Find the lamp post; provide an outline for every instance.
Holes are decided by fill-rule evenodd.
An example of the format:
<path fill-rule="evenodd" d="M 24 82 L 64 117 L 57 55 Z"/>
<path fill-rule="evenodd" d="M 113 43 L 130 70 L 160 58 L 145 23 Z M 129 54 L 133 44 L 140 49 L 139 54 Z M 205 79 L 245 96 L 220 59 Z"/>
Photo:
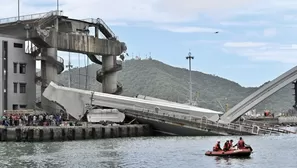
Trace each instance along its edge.
<path fill-rule="evenodd" d="M 189 102 L 190 100 L 190 105 L 192 105 L 192 84 L 191 69 L 191 60 L 195 58 L 192 56 L 190 51 L 189 50 L 188 57 L 187 55 L 186 59 L 189 60 L 189 89 L 190 93 L 189 94 L 190 98 Z"/>
<path fill-rule="evenodd" d="M 18 21 L 20 21 L 20 0 L 18 0 Z"/>

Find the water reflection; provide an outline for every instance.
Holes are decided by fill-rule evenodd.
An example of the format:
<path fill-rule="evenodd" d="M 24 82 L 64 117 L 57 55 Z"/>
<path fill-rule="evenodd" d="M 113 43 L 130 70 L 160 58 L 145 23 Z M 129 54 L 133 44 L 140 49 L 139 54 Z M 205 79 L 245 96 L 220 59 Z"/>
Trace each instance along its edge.
<path fill-rule="evenodd" d="M 5 143 L 1 143 L 0 146 L 0 156 L 1 158 L 0 167 L 40 167 L 47 165 L 49 162 L 50 166 L 56 166 L 60 164 L 52 160 L 54 159 L 46 157 L 48 153 L 52 153 L 59 152 L 61 148 L 62 144 L 63 143 L 24 143 L 20 142 L 18 143 L 9 142 Z M 40 156 L 36 159 L 35 157 L 36 155 Z M 39 158 L 43 158 L 44 159 L 39 159 Z"/>
<path fill-rule="evenodd" d="M 88 167 L 98 167 L 98 162 L 101 167 L 119 167 L 119 160 L 121 160 L 120 156 L 117 152 L 118 145 L 117 141 L 100 140 L 98 141 L 87 141 L 65 142 L 55 142 L 33 143 L 12 143 L 14 142 L 0 144 L 0 156 L 1 158 L 0 167 L 28 167 L 32 168 L 37 167 L 79 167 L 83 166 L 88 165 Z"/>
<path fill-rule="evenodd" d="M 246 157 L 242 158 L 238 157 L 217 157 L 219 156 L 215 157 L 216 164 L 221 165 L 223 164 L 226 165 L 238 164 L 239 161 L 242 164 L 244 164 L 246 160 L 248 160 L 252 158 L 250 157 Z"/>

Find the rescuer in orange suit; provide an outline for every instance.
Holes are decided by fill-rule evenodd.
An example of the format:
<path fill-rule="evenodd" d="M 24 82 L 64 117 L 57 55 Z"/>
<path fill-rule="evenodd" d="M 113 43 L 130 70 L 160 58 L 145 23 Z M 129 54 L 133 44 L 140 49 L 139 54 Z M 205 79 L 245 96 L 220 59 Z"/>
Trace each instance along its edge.
<path fill-rule="evenodd" d="M 220 141 L 218 140 L 216 144 L 213 148 L 213 151 L 221 151 L 222 150 L 220 146 Z"/>
<path fill-rule="evenodd" d="M 241 138 L 243 137 L 240 137 L 238 142 L 237 145 L 238 149 L 244 149 L 245 147 L 245 143 L 243 139 Z"/>
<path fill-rule="evenodd" d="M 224 145 L 223 149 L 224 151 L 228 151 L 229 149 L 229 140 L 227 140 Z"/>
<path fill-rule="evenodd" d="M 233 141 L 232 138 L 229 142 L 229 150 L 233 148 Z"/>

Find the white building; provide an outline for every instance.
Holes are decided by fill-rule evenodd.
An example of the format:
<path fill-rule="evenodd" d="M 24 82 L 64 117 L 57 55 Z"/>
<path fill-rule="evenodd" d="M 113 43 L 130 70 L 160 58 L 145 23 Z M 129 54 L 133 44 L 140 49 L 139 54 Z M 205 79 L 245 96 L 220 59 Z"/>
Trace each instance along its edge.
<path fill-rule="evenodd" d="M 2 91 L 0 93 L 0 115 L 2 115 L 5 110 L 30 109 L 33 109 L 35 105 L 36 93 L 35 77 L 36 73 L 36 62 L 34 58 L 30 55 L 25 53 L 25 41 L 4 35 L 0 35 L 0 54 L 1 58 L 0 65 L 0 69 L 2 73 L 0 73 L 0 79 L 3 79 L 0 83 L 0 87 Z"/>

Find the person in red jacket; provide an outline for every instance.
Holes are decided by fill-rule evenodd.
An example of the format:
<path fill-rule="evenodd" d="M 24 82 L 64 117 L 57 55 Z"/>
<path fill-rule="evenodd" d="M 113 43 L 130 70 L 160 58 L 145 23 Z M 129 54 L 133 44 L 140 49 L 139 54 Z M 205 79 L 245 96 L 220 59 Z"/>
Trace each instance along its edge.
<path fill-rule="evenodd" d="M 244 149 L 245 147 L 245 143 L 243 139 L 241 138 L 243 137 L 240 137 L 238 142 L 237 145 L 238 149 Z"/>
<path fill-rule="evenodd" d="M 217 141 L 216 145 L 213 147 L 213 151 L 221 151 L 222 150 L 220 146 L 220 141 Z"/>
<path fill-rule="evenodd" d="M 227 140 L 224 145 L 223 149 L 224 151 L 228 151 L 230 149 L 229 146 L 229 140 Z"/>
<path fill-rule="evenodd" d="M 229 142 L 229 150 L 233 148 L 233 141 L 232 138 Z"/>

